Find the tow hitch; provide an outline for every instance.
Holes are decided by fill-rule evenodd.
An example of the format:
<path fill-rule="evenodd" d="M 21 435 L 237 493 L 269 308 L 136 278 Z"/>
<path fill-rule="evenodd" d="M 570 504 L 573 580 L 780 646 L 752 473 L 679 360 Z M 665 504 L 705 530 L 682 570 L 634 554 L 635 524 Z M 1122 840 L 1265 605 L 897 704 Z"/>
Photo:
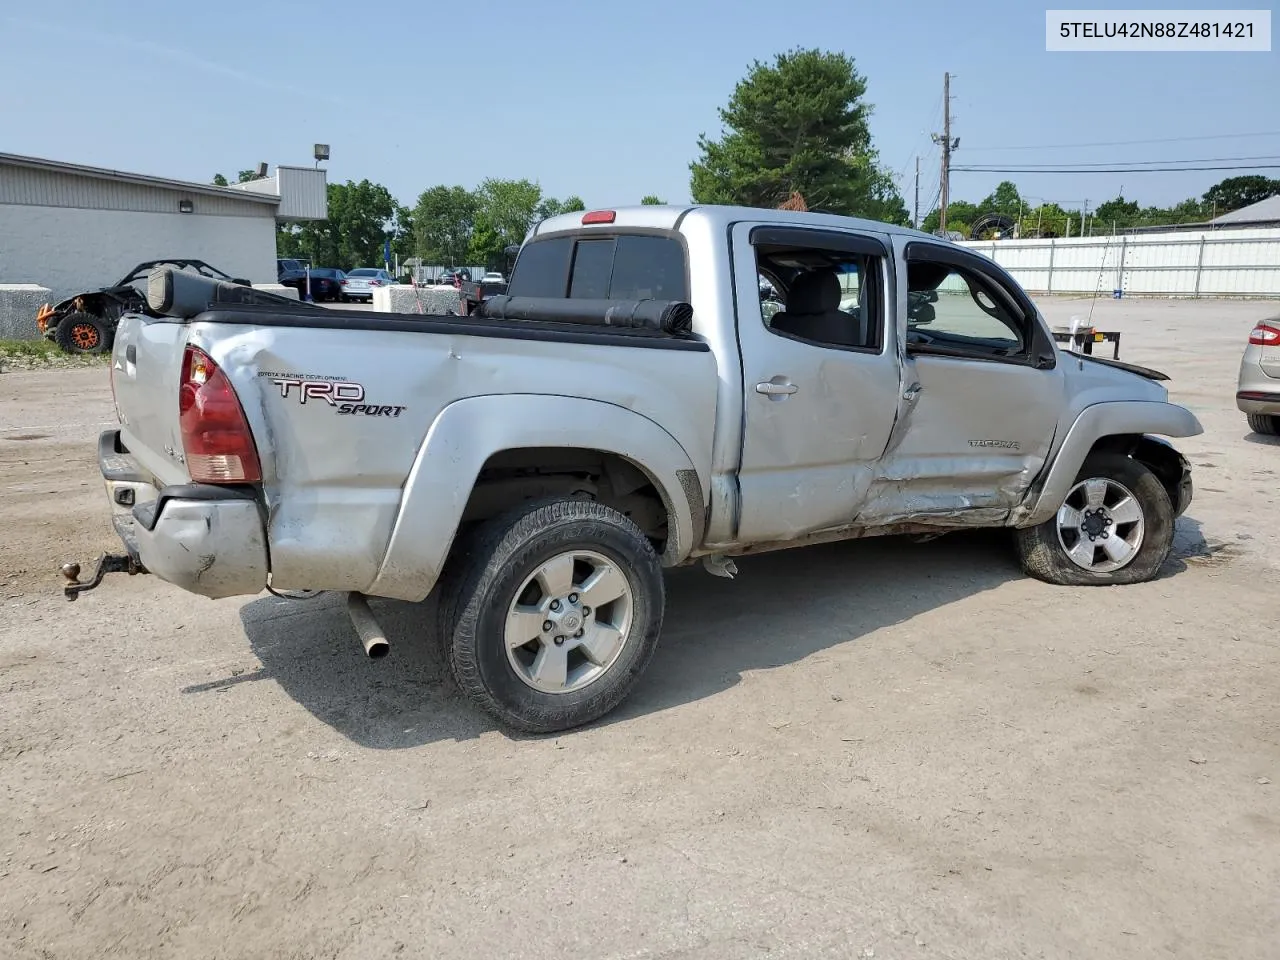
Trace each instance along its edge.
<path fill-rule="evenodd" d="M 104 554 L 98 558 L 95 572 L 92 579 L 86 583 L 78 582 L 81 571 L 80 564 L 73 562 L 61 565 L 60 571 L 69 583 L 63 588 L 66 600 L 75 601 L 80 593 L 96 588 L 107 573 L 127 573 L 131 576 L 147 572 L 138 562 L 128 555 Z"/>

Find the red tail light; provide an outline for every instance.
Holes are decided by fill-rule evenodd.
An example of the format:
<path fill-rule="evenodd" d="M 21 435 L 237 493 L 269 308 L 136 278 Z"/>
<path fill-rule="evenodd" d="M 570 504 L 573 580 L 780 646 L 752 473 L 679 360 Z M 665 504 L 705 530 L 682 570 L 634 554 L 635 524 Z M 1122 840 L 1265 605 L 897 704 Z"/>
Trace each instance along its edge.
<path fill-rule="evenodd" d="M 378 279 L 374 279 L 370 281 L 370 286 L 380 286 L 382 283 L 382 281 Z"/>
<path fill-rule="evenodd" d="M 207 483 L 249 483 L 261 481 L 261 469 L 252 435 L 237 397 L 227 377 L 206 353 L 189 344 L 184 353 L 179 400 L 180 425 L 186 462 L 192 481 Z"/>
<path fill-rule="evenodd" d="M 1270 346 L 1280 346 L 1280 327 L 1273 326 L 1265 322 L 1259 322 L 1250 333 L 1248 342 L 1253 345 Z"/>
<path fill-rule="evenodd" d="M 346 285 L 348 284 L 348 280 L 343 278 L 340 282 L 341 285 Z"/>
<path fill-rule="evenodd" d="M 611 210 L 598 210 L 585 213 L 581 221 L 583 225 L 598 224 L 610 224 L 614 223 L 616 216 L 616 212 Z"/>

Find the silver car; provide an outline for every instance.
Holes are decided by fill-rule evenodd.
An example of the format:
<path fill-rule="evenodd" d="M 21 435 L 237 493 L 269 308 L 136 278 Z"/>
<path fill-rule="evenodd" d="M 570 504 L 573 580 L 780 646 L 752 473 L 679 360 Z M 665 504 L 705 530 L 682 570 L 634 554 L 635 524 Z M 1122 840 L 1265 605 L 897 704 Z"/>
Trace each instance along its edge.
<path fill-rule="evenodd" d="M 1280 435 L 1280 317 L 1259 322 L 1251 332 L 1241 363 L 1236 397 L 1238 408 L 1245 413 L 1251 429 L 1259 434 Z"/>
<path fill-rule="evenodd" d="M 343 292 L 345 297 L 352 300 L 363 299 L 372 301 L 374 291 L 381 287 L 394 285 L 395 281 L 385 269 L 369 268 L 356 268 L 346 273 L 343 283 Z"/>

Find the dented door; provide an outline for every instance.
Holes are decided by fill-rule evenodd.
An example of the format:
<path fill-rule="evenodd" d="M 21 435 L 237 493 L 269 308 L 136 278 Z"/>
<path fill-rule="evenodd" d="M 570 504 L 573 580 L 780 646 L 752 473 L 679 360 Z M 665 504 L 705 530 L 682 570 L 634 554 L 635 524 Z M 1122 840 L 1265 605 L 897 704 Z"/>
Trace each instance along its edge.
<path fill-rule="evenodd" d="M 984 523 L 1003 518 L 1018 503 L 1045 462 L 1053 438 L 1062 396 L 1062 381 L 1056 372 L 977 360 L 935 356 L 909 355 L 907 371 L 919 389 L 884 462 L 880 479 L 858 519 L 888 522 L 900 519 L 954 518 L 963 523 Z"/>
<path fill-rule="evenodd" d="M 883 461 L 879 477 L 859 515 L 859 522 L 880 523 L 902 520 L 965 524 L 999 523 L 1018 504 L 1044 464 L 1052 444 L 1063 400 L 1064 382 L 1060 366 L 1040 367 L 1036 362 L 1037 349 L 1043 351 L 1043 322 L 1028 298 L 1012 281 L 982 258 L 954 246 L 913 242 L 906 246 L 906 263 L 900 277 L 901 322 L 904 347 L 904 407 Z"/>

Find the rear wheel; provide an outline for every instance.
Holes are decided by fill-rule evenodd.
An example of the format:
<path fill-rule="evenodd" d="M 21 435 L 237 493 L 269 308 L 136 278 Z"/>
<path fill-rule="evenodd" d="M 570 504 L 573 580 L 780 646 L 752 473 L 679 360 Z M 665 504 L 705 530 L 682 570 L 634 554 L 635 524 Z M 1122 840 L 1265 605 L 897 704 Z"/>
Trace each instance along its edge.
<path fill-rule="evenodd" d="M 110 339 L 106 323 L 99 317 L 83 312 L 74 312 L 63 318 L 56 330 L 55 339 L 59 346 L 68 353 L 87 354 L 99 354 L 110 347 Z"/>
<path fill-rule="evenodd" d="M 439 633 L 456 682 L 477 704 L 508 727 L 533 734 L 567 730 L 600 718 L 621 703 L 636 685 L 656 650 L 663 615 L 664 589 L 660 560 L 640 529 L 620 512 L 590 500 L 558 498 L 532 502 L 475 528 L 458 542 L 441 586 Z"/>
<path fill-rule="evenodd" d="M 1032 576 L 1050 583 L 1068 585 L 1110 585 L 1143 582 L 1154 578 L 1172 549 L 1175 516 L 1171 499 L 1156 475 L 1140 462 L 1119 454 L 1095 454 L 1087 459 L 1061 507 L 1053 517 L 1038 526 L 1015 531 L 1015 540 L 1024 571 Z"/>
<path fill-rule="evenodd" d="M 1253 432 L 1264 435 L 1280 436 L 1280 416 L 1250 413 L 1246 415 L 1249 426 Z"/>

